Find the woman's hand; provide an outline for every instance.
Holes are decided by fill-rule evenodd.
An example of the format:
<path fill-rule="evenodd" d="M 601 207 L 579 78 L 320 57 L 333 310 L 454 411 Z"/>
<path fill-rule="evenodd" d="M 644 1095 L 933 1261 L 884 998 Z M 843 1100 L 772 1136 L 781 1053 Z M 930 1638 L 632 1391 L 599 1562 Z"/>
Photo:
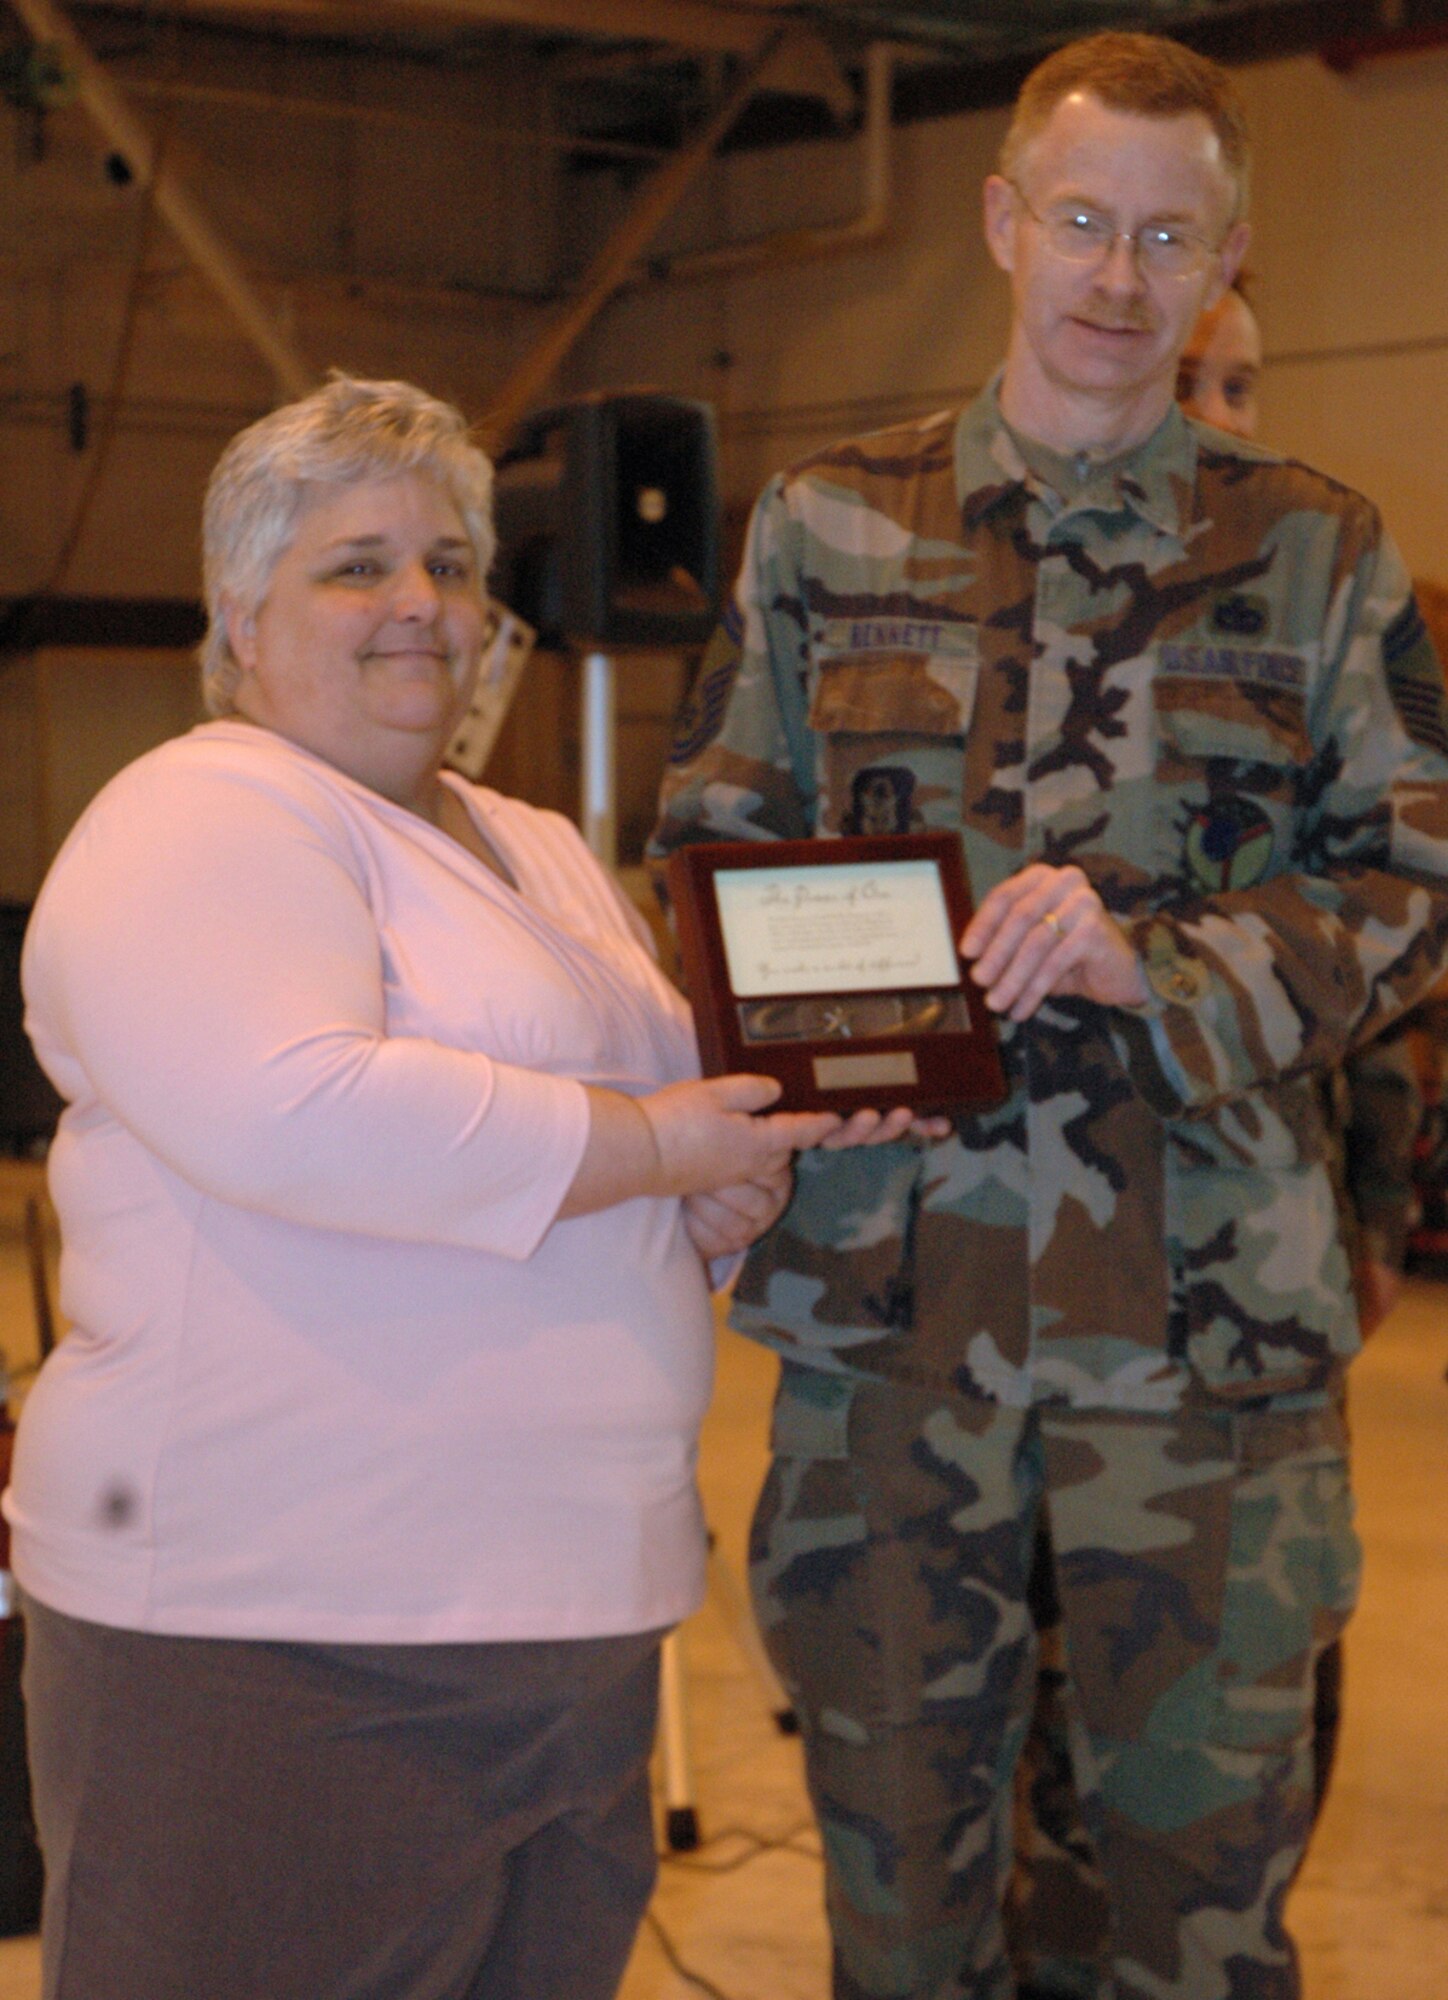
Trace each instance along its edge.
<path fill-rule="evenodd" d="M 781 1085 L 773 1078 L 737 1074 L 668 1086 L 636 1100 L 651 1128 L 662 1183 L 654 1192 L 684 1196 L 712 1192 L 747 1181 L 768 1180 L 789 1169 L 794 1152 L 820 1144 L 844 1126 L 839 1115 L 827 1112 L 766 1112 L 780 1095 Z"/>
<path fill-rule="evenodd" d="M 776 1221 L 790 1201 L 794 1183 L 793 1170 L 787 1165 L 776 1174 L 685 1198 L 682 1212 L 689 1237 L 705 1261 L 736 1254 L 746 1249 Z M 952 1122 L 944 1117 L 917 1118 L 905 1107 L 883 1114 L 870 1109 L 856 1112 L 820 1141 L 821 1151 L 839 1150 L 853 1146 L 888 1143 L 905 1137 L 932 1140 L 947 1136 Z"/>
<path fill-rule="evenodd" d="M 778 1164 L 787 1169 L 793 1153 L 817 1146 L 828 1151 L 889 1143 L 907 1136 L 924 1139 L 939 1139 L 951 1131 L 948 1118 L 917 1118 L 908 1107 L 899 1107 L 884 1113 L 868 1108 L 853 1112 L 846 1118 L 831 1112 L 772 1113 L 765 1117 L 750 1117 L 756 1139 L 763 1127 L 786 1149 Z M 663 1119 L 668 1133 L 661 1143 L 661 1151 L 676 1144 L 680 1135 L 672 1122 L 677 1101 L 672 1093 L 727 1087 L 748 1086 L 756 1101 L 766 1105 L 778 1098 L 780 1087 L 775 1079 L 736 1075 L 707 1080 L 705 1084 L 671 1086 L 639 1101 L 652 1120 Z M 767 1178 L 774 1170 L 764 1169 Z"/>
<path fill-rule="evenodd" d="M 776 1221 L 788 1203 L 793 1187 L 793 1174 L 786 1168 L 776 1175 L 685 1198 L 682 1209 L 685 1228 L 696 1250 L 705 1261 L 731 1256 L 746 1249 Z"/>
<path fill-rule="evenodd" d="M 1027 1020 L 1049 995 L 1068 995 L 1122 1007 L 1141 1007 L 1150 995 L 1140 961 L 1128 940 L 1080 868 L 1031 864 L 989 891 L 960 940 L 960 955 L 975 961 L 971 975 L 984 990 L 987 1006 L 1017 1022 Z"/>
<path fill-rule="evenodd" d="M 558 1211 L 560 1218 L 591 1212 L 637 1197 L 689 1197 L 755 1181 L 767 1182 L 788 1170 L 794 1151 L 817 1144 L 845 1122 L 834 1113 L 765 1113 L 781 1094 L 776 1079 L 738 1074 L 669 1085 L 638 1099 L 600 1087 L 587 1087 L 591 1130 L 575 1179 Z"/>
<path fill-rule="evenodd" d="M 861 1145 L 869 1146 L 888 1143 L 907 1137 L 929 1141 L 938 1140 L 948 1136 L 952 1128 L 951 1120 L 943 1116 L 918 1117 L 907 1107 L 898 1107 L 887 1113 L 866 1109 L 851 1113 L 838 1130 L 820 1141 L 820 1150 L 835 1151 Z"/>
<path fill-rule="evenodd" d="M 705 1260 L 734 1255 L 746 1249 L 778 1219 L 792 1195 L 794 1179 L 791 1167 L 785 1166 L 778 1173 L 684 1198 L 683 1218 L 691 1241 Z M 838 1150 L 852 1146 L 881 1144 L 904 1138 L 937 1139 L 950 1133 L 951 1121 L 944 1117 L 916 1118 L 908 1109 L 898 1108 L 884 1115 L 871 1109 L 856 1112 L 820 1141 L 821 1150 Z"/>
<path fill-rule="evenodd" d="M 589 1086 L 590 1133 L 578 1172 L 558 1212 L 560 1219 L 590 1212 L 639 1196 L 690 1198 L 787 1180 L 795 1152 L 817 1146 L 832 1148 L 883 1143 L 906 1136 L 937 1139 L 950 1130 L 947 1119 L 917 1119 L 904 1107 L 884 1114 L 864 1109 L 846 1119 L 833 1112 L 770 1112 L 782 1089 L 776 1079 L 744 1073 L 669 1085 L 640 1098 Z M 711 1209 L 707 1229 L 735 1229 Z"/>

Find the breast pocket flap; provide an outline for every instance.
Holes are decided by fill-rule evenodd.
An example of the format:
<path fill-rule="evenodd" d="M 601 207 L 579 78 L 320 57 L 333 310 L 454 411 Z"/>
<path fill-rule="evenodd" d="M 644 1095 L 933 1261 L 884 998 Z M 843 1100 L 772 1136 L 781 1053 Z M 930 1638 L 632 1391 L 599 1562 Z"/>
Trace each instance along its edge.
<path fill-rule="evenodd" d="M 973 712 L 979 673 L 978 658 L 961 653 L 933 655 L 917 654 L 823 656 L 819 660 L 809 719 L 813 729 L 823 735 L 846 733 L 873 735 L 965 736 Z"/>
<path fill-rule="evenodd" d="M 1190 764 L 1218 758 L 1277 772 L 1304 766 L 1312 756 L 1312 745 L 1307 732 L 1302 697 L 1294 691 L 1225 682 L 1168 679 L 1156 685 L 1156 710 L 1159 731 L 1164 745 Z"/>

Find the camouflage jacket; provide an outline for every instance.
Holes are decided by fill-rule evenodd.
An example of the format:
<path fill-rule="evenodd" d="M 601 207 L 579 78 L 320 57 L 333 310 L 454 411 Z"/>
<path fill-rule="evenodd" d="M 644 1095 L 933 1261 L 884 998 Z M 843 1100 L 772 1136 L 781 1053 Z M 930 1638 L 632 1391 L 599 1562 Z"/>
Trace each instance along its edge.
<path fill-rule="evenodd" d="M 988 389 L 970 408 L 838 445 L 773 481 L 757 506 L 735 599 L 682 718 L 652 853 L 690 841 L 959 827 L 975 898 L 1032 859 L 1081 867 L 1138 949 L 1153 995 L 1143 1011 L 1058 1000 L 1001 1037 L 1011 1095 L 998 1110 L 960 1117 L 948 1141 L 802 1158 L 792 1207 L 748 1258 L 732 1304 L 736 1326 L 813 1365 L 1023 1402 L 1168 1412 L 1186 1399 L 1320 1393 L 1359 1340 L 1326 1157 L 1322 1073 L 1428 986 L 1448 953 L 1448 725 L 1440 671 L 1401 562 L 1370 503 L 1307 468 L 1169 414 L 1151 439 L 1065 500 L 1028 471 Z"/>

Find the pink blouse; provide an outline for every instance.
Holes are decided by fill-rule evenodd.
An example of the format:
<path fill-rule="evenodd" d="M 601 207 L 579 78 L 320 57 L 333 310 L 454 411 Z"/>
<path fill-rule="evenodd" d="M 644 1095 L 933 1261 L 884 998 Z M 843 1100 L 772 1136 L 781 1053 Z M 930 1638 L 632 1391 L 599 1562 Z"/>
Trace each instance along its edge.
<path fill-rule="evenodd" d="M 180 1634 L 387 1643 L 594 1636 L 666 1625 L 693 1608 L 702 1586 L 703 1535 L 692 1467 L 713 1364 L 707 1279 L 672 1200 L 637 1199 L 579 1219 L 555 1219 L 587 1140 L 586 1082 L 638 1094 L 697 1072 L 689 1014 L 641 942 L 642 926 L 566 820 L 448 777 L 520 884 L 517 893 L 436 828 L 264 729 L 224 720 L 161 747 L 120 773 L 88 808 L 56 860 L 37 904 L 23 958 L 28 1025 L 43 1064 L 68 1102 L 51 1155 L 51 1190 L 63 1226 L 62 1311 L 72 1326 L 27 1398 L 6 1505 L 20 1585 L 61 1612 L 103 1623 Z"/>

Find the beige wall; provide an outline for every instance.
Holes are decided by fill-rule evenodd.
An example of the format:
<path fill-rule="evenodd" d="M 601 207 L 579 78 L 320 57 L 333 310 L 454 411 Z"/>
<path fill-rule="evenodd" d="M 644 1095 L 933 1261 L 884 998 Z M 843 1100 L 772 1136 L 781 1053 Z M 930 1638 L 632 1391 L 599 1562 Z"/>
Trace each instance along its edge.
<path fill-rule="evenodd" d="M 0 901 L 31 901 L 45 868 L 86 803 L 114 773 L 153 745 L 190 727 L 201 716 L 195 662 L 182 651 L 101 651 L 90 649 L 49 649 L 0 664 Z"/>
<path fill-rule="evenodd" d="M 1264 436 L 1377 500 L 1414 573 L 1448 580 L 1448 55 L 1432 54 L 1373 64 L 1344 79 L 1309 61 L 1264 66 L 1244 74 L 1255 126 L 1261 133 L 1254 253 L 1267 354 L 1263 407 Z"/>
<path fill-rule="evenodd" d="M 561 258 L 554 225 L 556 158 L 547 149 L 502 147 L 486 136 L 498 122 L 525 134 L 547 127 L 548 100 L 531 65 L 438 67 L 209 36 L 173 63 L 165 30 L 129 32 L 111 72 L 144 82 L 180 72 L 191 85 L 356 103 L 403 119 L 304 118 L 223 99 L 135 94 L 133 101 L 183 178 L 319 375 L 330 365 L 416 378 L 478 413 L 530 338 L 543 310 L 524 301 L 554 284 Z M 198 594 L 198 513 L 206 476 L 226 438 L 276 400 L 269 372 L 159 225 L 143 249 L 144 203 L 136 186 L 117 187 L 104 169 L 108 147 L 79 107 L 51 111 L 42 124 L 0 106 L 0 596 L 48 585 L 91 479 L 129 311 L 134 323 L 119 420 L 62 588 L 76 594 L 194 597 Z M 188 655 L 77 651 L 0 660 L 0 897 L 27 899 L 78 810 L 114 770 L 197 717 L 194 664 Z M 91 437 L 79 452 L 67 436 L 67 390 L 79 381 L 91 397 Z"/>
<path fill-rule="evenodd" d="M 144 85 L 180 70 L 192 87 L 260 93 L 260 101 L 132 95 L 150 130 L 164 137 L 166 163 L 185 181 L 319 377 L 333 364 L 372 374 L 408 373 L 477 413 L 529 341 L 544 309 L 525 302 L 556 284 L 562 260 L 555 225 L 556 156 L 542 146 L 505 146 L 486 137 L 495 124 L 526 136 L 548 127 L 547 93 L 529 63 L 445 70 L 392 57 L 358 57 L 214 36 L 188 40 L 184 63 L 170 60 L 165 37 L 137 33 L 111 73 Z M 195 594 L 198 497 L 222 441 L 275 400 L 270 373 L 159 222 L 142 256 L 145 204 L 138 186 L 116 187 L 104 169 L 109 148 L 78 105 L 48 113 L 37 150 L 31 118 L 0 106 L 0 593 L 35 588 L 46 579 L 90 469 L 132 299 L 135 331 L 114 448 L 68 582 L 73 591 Z M 66 440 L 66 390 L 82 381 L 92 400 L 92 443 L 78 454 Z M 377 120 L 298 115 L 282 107 L 308 97 L 388 115 Z"/>

